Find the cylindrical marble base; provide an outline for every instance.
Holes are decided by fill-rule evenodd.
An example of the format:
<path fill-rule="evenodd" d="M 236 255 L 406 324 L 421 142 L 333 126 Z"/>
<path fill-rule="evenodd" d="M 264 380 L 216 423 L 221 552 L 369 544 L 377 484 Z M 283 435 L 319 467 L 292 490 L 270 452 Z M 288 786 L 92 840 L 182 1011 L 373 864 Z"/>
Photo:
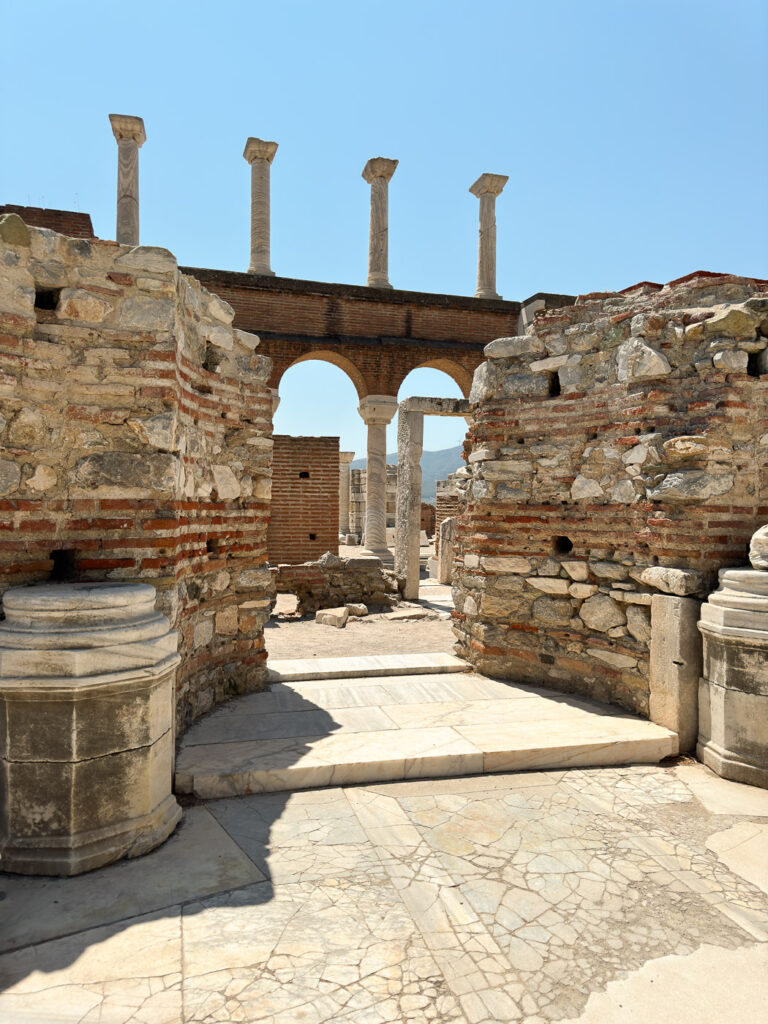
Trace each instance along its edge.
<path fill-rule="evenodd" d="M 182 813 L 171 792 L 174 745 L 174 683 L 178 663 L 177 634 L 169 630 L 168 619 L 154 611 L 155 588 L 139 584 L 61 584 L 11 589 L 4 595 L 5 621 L 0 624 L 0 713 L 7 727 L 0 743 L 0 785 L 8 795 L 0 810 L 0 869 L 25 874 L 75 875 L 123 858 L 144 854 L 169 837 Z"/>
<path fill-rule="evenodd" d="M 703 639 L 703 675 L 699 688 L 699 730 L 697 757 L 723 778 L 768 788 L 768 573 L 754 570 L 726 570 L 720 573 L 720 587 L 703 607 L 699 626 Z"/>

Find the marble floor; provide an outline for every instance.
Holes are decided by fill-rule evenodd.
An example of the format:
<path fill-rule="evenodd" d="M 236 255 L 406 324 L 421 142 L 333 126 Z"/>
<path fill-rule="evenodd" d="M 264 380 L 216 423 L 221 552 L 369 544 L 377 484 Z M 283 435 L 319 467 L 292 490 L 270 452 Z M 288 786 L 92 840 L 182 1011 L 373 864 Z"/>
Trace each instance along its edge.
<path fill-rule="evenodd" d="M 274 681 L 268 691 L 238 698 L 212 712 L 190 729 L 183 738 L 176 765 L 176 792 L 208 798 L 394 780 L 468 775 L 513 770 L 657 762 L 677 752 L 677 737 L 668 730 L 604 704 L 543 689 L 500 682 L 463 670 L 462 662 L 448 654 L 397 655 L 354 658 L 271 660 Z"/>
<path fill-rule="evenodd" d="M 188 802 L 179 830 L 154 853 L 69 880 L 0 876 L 0 1020 L 5 1024 L 211 1024 L 216 1021 L 255 1024 L 422 1024 L 556 1024 L 751 1024 L 765 1019 L 768 988 L 768 792 L 720 780 L 695 763 L 571 769 L 363 785 Z"/>

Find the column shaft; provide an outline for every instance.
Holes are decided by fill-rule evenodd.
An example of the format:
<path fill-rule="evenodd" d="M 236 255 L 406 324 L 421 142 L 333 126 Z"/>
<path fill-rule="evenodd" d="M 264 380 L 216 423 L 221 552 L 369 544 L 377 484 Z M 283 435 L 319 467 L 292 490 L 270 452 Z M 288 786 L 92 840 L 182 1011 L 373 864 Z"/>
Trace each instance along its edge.
<path fill-rule="evenodd" d="M 129 138 L 120 138 L 118 142 L 117 214 L 116 219 L 116 241 L 121 244 L 139 245 L 139 158 L 137 141 Z"/>
<path fill-rule="evenodd" d="M 350 464 L 354 456 L 354 452 L 340 452 L 339 510 L 339 533 L 345 535 L 350 532 Z"/>
<path fill-rule="evenodd" d="M 389 287 L 388 272 L 388 181 L 382 177 L 377 177 L 372 180 L 371 190 L 370 228 L 369 233 L 369 263 L 367 285 L 375 287 Z"/>
<path fill-rule="evenodd" d="M 406 576 L 404 595 L 407 600 L 418 599 L 420 569 L 419 552 L 422 472 L 420 464 L 423 448 L 423 412 L 406 412 L 401 404 L 398 414 L 398 464 L 395 551 L 395 571 Z"/>
<path fill-rule="evenodd" d="M 368 423 L 366 485 L 365 546 L 370 550 L 383 550 L 387 548 L 386 539 L 386 424 L 377 422 Z"/>
<path fill-rule="evenodd" d="M 251 215 L 250 238 L 250 256 L 249 273 L 270 275 L 273 273 L 270 265 L 270 165 L 265 159 L 255 159 L 251 165 Z"/>
<path fill-rule="evenodd" d="M 478 255 L 477 296 L 496 297 L 496 236 L 495 195 L 488 193 L 483 193 L 480 197 Z"/>

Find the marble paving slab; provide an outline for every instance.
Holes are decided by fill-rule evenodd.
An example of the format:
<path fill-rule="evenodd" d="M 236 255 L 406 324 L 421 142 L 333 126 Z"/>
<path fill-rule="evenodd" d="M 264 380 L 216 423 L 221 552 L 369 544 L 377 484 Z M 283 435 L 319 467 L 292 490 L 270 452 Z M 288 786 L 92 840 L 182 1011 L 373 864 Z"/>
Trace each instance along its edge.
<path fill-rule="evenodd" d="M 271 680 L 276 682 L 307 679 L 327 679 L 360 676 L 377 676 L 408 675 L 416 673 L 465 672 L 467 667 L 464 662 L 450 654 L 439 652 L 392 655 L 374 655 L 349 658 L 286 659 L 270 660 L 268 664 Z"/>
<path fill-rule="evenodd" d="M 296 678 L 273 684 L 269 691 L 235 700 L 196 724 L 183 739 L 176 767 L 176 790 L 209 799 L 333 786 L 436 777 L 456 777 L 483 773 L 596 765 L 657 762 L 677 752 L 676 735 L 653 724 L 594 701 L 485 678 L 468 672 L 381 675 L 379 670 L 384 662 L 412 666 L 416 657 L 426 664 L 432 656 L 369 659 L 373 676 L 362 674 L 330 678 L 323 672 L 318 678 Z"/>

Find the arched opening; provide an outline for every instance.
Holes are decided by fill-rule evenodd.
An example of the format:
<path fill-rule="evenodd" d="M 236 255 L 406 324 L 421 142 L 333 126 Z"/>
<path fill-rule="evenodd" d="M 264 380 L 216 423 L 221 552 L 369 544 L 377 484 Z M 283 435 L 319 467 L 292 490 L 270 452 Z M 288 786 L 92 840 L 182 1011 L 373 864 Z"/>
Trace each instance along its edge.
<path fill-rule="evenodd" d="M 438 397 L 461 397 L 468 398 L 472 386 L 473 372 L 453 360 L 439 358 L 423 364 L 417 369 L 431 369 L 440 371 L 451 379 L 458 387 L 461 394 L 454 396 L 453 392 L 446 392 Z"/>

